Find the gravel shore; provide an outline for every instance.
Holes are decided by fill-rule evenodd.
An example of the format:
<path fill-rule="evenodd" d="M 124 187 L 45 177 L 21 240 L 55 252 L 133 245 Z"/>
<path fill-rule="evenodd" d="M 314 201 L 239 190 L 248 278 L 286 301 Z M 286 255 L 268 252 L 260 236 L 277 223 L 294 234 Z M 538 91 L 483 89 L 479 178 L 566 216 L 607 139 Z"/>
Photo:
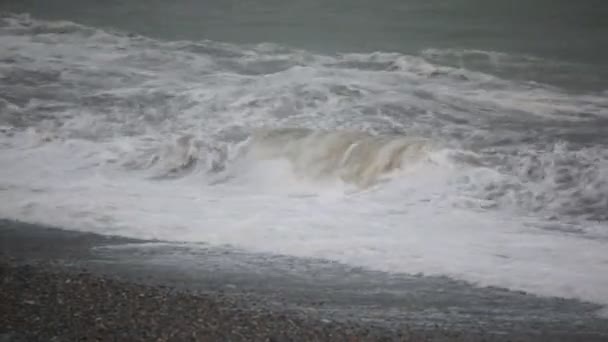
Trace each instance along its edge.
<path fill-rule="evenodd" d="M 395 330 L 358 322 L 336 322 L 296 313 L 274 312 L 259 308 L 249 302 L 244 305 L 235 297 L 221 293 L 211 294 L 197 294 L 162 286 L 151 286 L 122 281 L 94 275 L 85 271 L 60 270 L 53 266 L 48 268 L 37 265 L 14 265 L 5 261 L 0 261 L 0 341 L 278 341 L 498 341 L 606 341 L 599 336 L 585 335 L 568 336 L 545 334 L 522 336 L 503 336 L 447 331 L 437 327 L 424 331 L 406 328 Z"/>
<path fill-rule="evenodd" d="M 388 297 L 345 287 L 367 284 L 386 293 L 396 290 L 383 275 L 350 274 L 339 268 L 312 269 L 316 283 L 305 277 L 307 265 L 290 260 L 289 266 L 299 271 L 278 276 L 284 268 L 260 267 L 244 262 L 253 256 L 223 253 L 186 251 L 187 259 L 175 259 L 183 251 L 172 245 L 158 254 L 148 247 L 143 249 L 148 254 L 139 254 L 140 249 L 99 250 L 102 246 L 139 245 L 141 241 L 74 232 L 4 220 L 0 220 L 0 342 L 43 341 L 395 341 L 608 341 L 608 321 L 592 316 L 593 305 L 555 299 L 540 299 L 529 295 L 455 285 L 440 279 L 411 279 L 405 283 L 411 293 Z M 184 271 L 176 263 L 162 264 L 169 259 L 191 262 Z M 338 283 L 323 276 L 340 274 L 345 281 Z M 447 319 L 432 319 L 427 309 L 444 315 Z M 361 282 L 361 277 L 370 277 L 370 283 Z M 427 319 L 416 318 L 416 313 L 423 313 Z M 462 312 L 448 313 L 456 307 Z"/>
<path fill-rule="evenodd" d="M 3 261 L 0 265 L 2 281 L 0 285 L 0 341 L 264 341 L 397 341 L 460 340 L 461 335 L 447 332 L 424 333 L 409 331 L 391 331 L 376 327 L 309 319 L 296 314 L 275 313 L 253 307 L 244 308 L 235 298 L 221 294 L 207 295 L 189 293 L 162 286 L 148 286 L 100 277 L 86 272 L 47 270 L 40 266 L 14 265 Z"/>

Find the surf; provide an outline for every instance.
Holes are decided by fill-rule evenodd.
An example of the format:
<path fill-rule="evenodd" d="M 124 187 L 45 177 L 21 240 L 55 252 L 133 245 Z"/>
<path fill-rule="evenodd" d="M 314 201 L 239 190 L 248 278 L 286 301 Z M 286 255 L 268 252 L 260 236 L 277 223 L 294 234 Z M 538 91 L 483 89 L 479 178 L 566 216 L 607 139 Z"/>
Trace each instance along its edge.
<path fill-rule="evenodd" d="M 368 187 L 378 181 L 381 177 L 428 159 L 429 153 L 433 148 L 433 144 L 427 139 L 402 135 L 373 135 L 362 131 L 346 130 L 331 131 L 302 128 L 280 128 L 278 129 L 261 129 L 254 132 L 249 143 L 245 148 L 244 154 L 248 159 L 259 160 L 284 159 L 290 162 L 294 173 L 300 177 L 312 179 L 335 179 L 364 188 Z"/>

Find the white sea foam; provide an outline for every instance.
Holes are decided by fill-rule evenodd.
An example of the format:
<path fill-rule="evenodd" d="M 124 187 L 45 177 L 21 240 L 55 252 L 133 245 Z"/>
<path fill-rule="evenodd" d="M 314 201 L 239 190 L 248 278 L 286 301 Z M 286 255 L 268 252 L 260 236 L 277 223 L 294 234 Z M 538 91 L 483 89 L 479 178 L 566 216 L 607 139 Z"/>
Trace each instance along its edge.
<path fill-rule="evenodd" d="M 57 225 L 67 228 L 136 237 L 230 245 L 252 251 L 324 258 L 384 271 L 445 275 L 475 283 L 608 304 L 608 217 L 608 161 L 602 129 L 608 103 L 604 96 L 570 94 L 548 87 L 513 82 L 477 72 L 435 65 L 419 57 L 383 53 L 324 56 L 270 45 L 242 46 L 210 42 L 163 42 L 93 29 L 69 23 L 53 23 L 6 15 L 0 27 L 0 180 L 0 217 Z"/>

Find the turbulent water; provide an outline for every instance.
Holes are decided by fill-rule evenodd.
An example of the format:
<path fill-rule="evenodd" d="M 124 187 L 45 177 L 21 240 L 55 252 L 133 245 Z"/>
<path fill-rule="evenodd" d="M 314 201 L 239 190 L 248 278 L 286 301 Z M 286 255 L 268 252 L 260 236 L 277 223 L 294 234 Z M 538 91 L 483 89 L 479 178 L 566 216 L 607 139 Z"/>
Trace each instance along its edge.
<path fill-rule="evenodd" d="M 443 275 L 474 283 L 608 304 L 608 91 L 589 69 L 602 73 L 606 66 L 592 59 L 554 63 L 548 57 L 450 47 L 426 48 L 417 53 L 344 49 L 332 52 L 282 43 L 281 39 L 263 43 L 218 40 L 216 36 L 195 38 L 131 33 L 85 20 L 86 24 L 5 12 L 0 18 L 0 216 L 107 234 L 229 245 L 249 251 L 328 259 L 386 272 Z M 484 60 L 468 68 L 466 60 Z M 531 72 L 514 75 L 513 68 Z"/>

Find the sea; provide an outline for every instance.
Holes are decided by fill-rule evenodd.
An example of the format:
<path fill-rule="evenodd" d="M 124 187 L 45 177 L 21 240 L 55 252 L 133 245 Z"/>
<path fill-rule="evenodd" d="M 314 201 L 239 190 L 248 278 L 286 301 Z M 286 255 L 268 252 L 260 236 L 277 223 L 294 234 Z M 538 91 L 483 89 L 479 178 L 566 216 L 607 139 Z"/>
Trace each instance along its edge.
<path fill-rule="evenodd" d="M 569 1 L 563 0 L 375 0 L 127 0 L 1 0 L 0 5 L 0 218 L 107 235 L 232 249 L 248 253 L 330 261 L 375 272 L 444 277 L 479 287 L 499 288 L 608 306 L 608 2 L 601 0 Z"/>

